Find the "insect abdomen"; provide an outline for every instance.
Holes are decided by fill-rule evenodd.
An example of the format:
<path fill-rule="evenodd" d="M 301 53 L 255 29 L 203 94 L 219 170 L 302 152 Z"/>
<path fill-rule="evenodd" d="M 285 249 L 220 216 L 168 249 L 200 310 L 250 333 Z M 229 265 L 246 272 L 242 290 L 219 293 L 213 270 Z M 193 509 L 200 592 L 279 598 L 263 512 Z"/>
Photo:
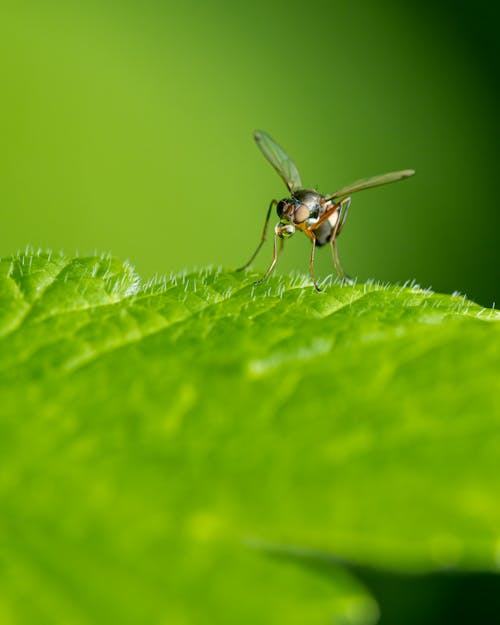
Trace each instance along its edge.
<path fill-rule="evenodd" d="M 319 248 L 329 242 L 332 232 L 337 223 L 339 215 L 338 210 L 337 210 L 324 222 L 317 228 L 314 232 L 316 236 L 316 244 Z"/>
<path fill-rule="evenodd" d="M 320 247 L 328 243 L 330 237 L 332 232 L 332 227 L 329 221 L 327 220 L 320 225 L 314 232 L 316 239 L 316 246 Z"/>

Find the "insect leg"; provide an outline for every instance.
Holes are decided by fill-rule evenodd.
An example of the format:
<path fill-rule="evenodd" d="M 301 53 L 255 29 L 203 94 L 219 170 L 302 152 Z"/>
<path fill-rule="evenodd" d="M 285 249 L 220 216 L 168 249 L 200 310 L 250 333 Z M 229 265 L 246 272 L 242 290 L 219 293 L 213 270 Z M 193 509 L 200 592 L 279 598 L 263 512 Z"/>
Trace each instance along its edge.
<path fill-rule="evenodd" d="M 308 230 L 315 230 L 333 214 L 337 210 L 341 207 L 342 201 L 334 204 L 323 213 L 316 222 L 309 226 Z"/>
<path fill-rule="evenodd" d="M 351 201 L 349 197 L 340 202 L 340 208 L 341 214 L 337 222 L 336 226 L 332 231 L 329 240 L 334 268 L 337 274 L 340 279 L 349 283 L 354 282 L 345 271 L 340 261 L 336 239 L 336 238 L 342 229 L 345 222 Z"/>
<path fill-rule="evenodd" d="M 260 242 L 255 251 L 247 263 L 235 270 L 240 271 L 245 270 L 249 266 L 250 266 L 253 261 L 257 255 L 265 241 L 270 216 L 273 206 L 277 205 L 277 201 L 273 199 L 270 204 L 268 210 Z"/>
<path fill-rule="evenodd" d="M 340 202 L 340 216 L 338 222 L 338 226 L 337 231 L 335 236 L 338 236 L 343 228 L 346 220 L 351 203 L 351 198 L 347 197 Z"/>
<path fill-rule="evenodd" d="M 277 245 L 277 239 L 278 235 L 281 230 L 277 224 L 274 231 L 273 250 L 273 259 L 269 267 L 263 276 L 258 281 L 254 282 L 254 285 L 258 285 L 265 281 L 275 267 L 279 255 Z M 280 246 L 280 252 L 283 246 Z"/>
<path fill-rule="evenodd" d="M 311 229 L 305 229 L 304 231 L 307 236 L 311 239 L 312 243 L 309 268 L 310 268 L 310 274 L 315 288 L 317 292 L 321 292 L 322 290 L 318 285 L 315 278 L 314 271 L 314 256 L 316 244 L 316 237 L 314 233 Z"/>
<path fill-rule="evenodd" d="M 330 245 L 332 254 L 332 258 L 335 271 L 338 277 L 343 281 L 347 283 L 352 284 L 353 282 L 352 278 L 346 273 L 341 263 L 339 256 L 338 250 L 338 246 L 335 238 L 330 238 Z"/>

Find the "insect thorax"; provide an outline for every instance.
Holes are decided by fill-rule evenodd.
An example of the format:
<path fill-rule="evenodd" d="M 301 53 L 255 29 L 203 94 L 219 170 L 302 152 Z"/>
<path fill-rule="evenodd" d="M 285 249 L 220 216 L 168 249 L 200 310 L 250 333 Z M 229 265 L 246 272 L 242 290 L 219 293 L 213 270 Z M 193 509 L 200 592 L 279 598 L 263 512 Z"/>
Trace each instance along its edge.
<path fill-rule="evenodd" d="M 314 190 L 302 189 L 294 192 L 293 196 L 298 202 L 307 206 L 310 212 L 310 217 L 317 217 L 320 213 L 323 202 L 323 196 L 318 193 Z"/>
<path fill-rule="evenodd" d="M 312 190 L 299 190 L 293 194 L 291 198 L 286 198 L 280 201 L 277 206 L 277 212 L 280 219 L 294 223 L 300 223 L 312 218 L 313 219 L 317 218 L 322 213 L 323 196 Z"/>

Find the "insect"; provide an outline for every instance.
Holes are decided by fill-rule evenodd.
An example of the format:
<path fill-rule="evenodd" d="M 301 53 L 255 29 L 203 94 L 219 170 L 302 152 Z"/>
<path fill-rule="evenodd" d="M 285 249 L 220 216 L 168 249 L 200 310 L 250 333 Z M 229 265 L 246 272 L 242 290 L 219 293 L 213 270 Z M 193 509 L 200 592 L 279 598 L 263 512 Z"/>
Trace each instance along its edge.
<path fill-rule="evenodd" d="M 416 171 L 409 169 L 385 174 L 357 181 L 329 195 L 323 195 L 312 189 L 304 189 L 297 167 L 280 146 L 265 131 L 254 131 L 254 139 L 266 158 L 274 168 L 287 186 L 290 196 L 279 201 L 272 199 L 268 209 L 260 243 L 248 262 L 236 271 L 244 270 L 252 263 L 264 243 L 272 210 L 275 206 L 280 220 L 274 228 L 273 257 L 270 266 L 256 285 L 262 283 L 272 272 L 276 264 L 285 240 L 291 237 L 298 230 L 303 232 L 312 242 L 309 266 L 310 273 L 315 289 L 320 292 L 314 273 L 314 260 L 315 248 L 330 244 L 334 268 L 339 278 L 350 281 L 341 264 L 338 251 L 337 238 L 343 229 L 351 202 L 350 194 L 366 189 L 398 181 L 413 175 Z M 277 241 L 279 237 L 280 241 L 279 251 Z"/>

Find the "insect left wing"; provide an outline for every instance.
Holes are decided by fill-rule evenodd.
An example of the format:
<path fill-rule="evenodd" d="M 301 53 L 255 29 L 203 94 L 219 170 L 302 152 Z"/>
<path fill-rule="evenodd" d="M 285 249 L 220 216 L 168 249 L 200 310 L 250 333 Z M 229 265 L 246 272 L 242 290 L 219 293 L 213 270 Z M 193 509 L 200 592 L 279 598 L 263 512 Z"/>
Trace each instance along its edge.
<path fill-rule="evenodd" d="M 395 172 L 392 172 L 370 178 L 359 180 L 347 186 L 342 188 L 326 198 L 328 200 L 334 199 L 349 195 L 356 192 L 370 188 L 387 184 L 401 180 L 411 176 L 415 174 L 415 170 L 408 169 Z"/>
<path fill-rule="evenodd" d="M 279 145 L 264 131 L 254 131 L 254 139 L 266 158 L 273 166 L 285 183 L 291 193 L 295 190 L 302 188 L 302 182 L 297 167 Z"/>

